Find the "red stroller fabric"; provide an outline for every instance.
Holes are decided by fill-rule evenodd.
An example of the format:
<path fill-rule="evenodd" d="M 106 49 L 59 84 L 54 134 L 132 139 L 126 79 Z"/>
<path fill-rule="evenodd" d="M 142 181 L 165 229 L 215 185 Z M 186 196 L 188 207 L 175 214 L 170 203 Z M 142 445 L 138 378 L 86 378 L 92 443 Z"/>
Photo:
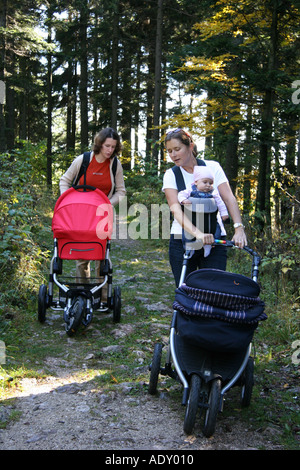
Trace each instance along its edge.
<path fill-rule="evenodd" d="M 72 259 L 101 260 L 105 258 L 105 253 L 107 240 L 111 238 L 113 227 L 113 209 L 109 200 L 105 194 L 98 189 L 86 191 L 70 188 L 61 195 L 57 201 L 54 209 L 54 213 L 52 221 L 52 229 L 54 237 L 58 242 L 58 256 L 62 259 Z"/>

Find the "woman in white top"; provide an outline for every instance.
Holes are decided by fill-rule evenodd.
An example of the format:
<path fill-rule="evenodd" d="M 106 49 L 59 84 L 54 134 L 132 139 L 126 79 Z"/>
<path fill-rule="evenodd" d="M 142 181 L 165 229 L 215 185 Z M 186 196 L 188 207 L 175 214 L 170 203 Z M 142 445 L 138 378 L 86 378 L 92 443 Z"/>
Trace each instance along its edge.
<path fill-rule="evenodd" d="M 181 272 L 184 250 L 181 237 L 182 237 L 182 228 L 198 239 L 202 241 L 204 245 L 214 243 L 214 235 L 210 234 L 204 233 L 192 224 L 189 218 L 183 212 L 182 207 L 178 201 L 178 189 L 175 174 L 172 168 L 165 172 L 163 183 L 163 189 L 169 206 L 174 218 L 171 229 L 171 233 L 169 249 L 169 254 L 170 262 L 175 280 L 176 286 L 178 286 Z M 194 168 L 198 163 L 195 154 L 195 145 L 191 136 L 182 129 L 177 129 L 166 134 L 165 145 L 170 158 L 174 162 L 175 166 L 179 167 L 186 187 L 188 187 L 193 181 L 193 172 Z M 215 161 L 207 160 L 202 162 L 208 166 L 213 173 L 214 177 L 214 186 L 218 191 L 226 206 L 233 221 L 235 232 L 233 239 L 235 245 L 241 248 L 247 244 L 247 239 L 245 234 L 237 201 L 231 189 L 227 178 L 220 164 Z M 203 254 L 203 250 L 197 250 L 189 261 L 188 266 L 188 272 L 201 268 L 214 268 L 226 270 L 227 255 L 225 246 L 216 246 L 211 251 L 210 255 L 204 258 Z M 219 216 L 216 238 L 225 237 L 226 233 L 221 219 Z"/>

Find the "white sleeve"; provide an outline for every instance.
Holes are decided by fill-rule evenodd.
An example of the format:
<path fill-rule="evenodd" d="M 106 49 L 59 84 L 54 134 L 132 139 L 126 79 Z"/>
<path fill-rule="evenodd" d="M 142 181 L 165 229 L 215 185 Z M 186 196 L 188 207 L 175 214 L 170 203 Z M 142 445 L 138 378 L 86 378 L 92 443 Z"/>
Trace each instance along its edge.
<path fill-rule="evenodd" d="M 220 195 L 218 190 L 214 190 L 213 192 L 213 196 L 216 202 L 219 211 L 221 216 L 228 216 L 228 213 L 227 208 L 223 200 Z"/>
<path fill-rule="evenodd" d="M 163 179 L 163 184 L 162 191 L 164 192 L 165 189 L 177 189 L 177 187 L 175 175 L 172 169 L 168 169 L 165 173 Z"/>
<path fill-rule="evenodd" d="M 229 183 L 228 182 L 228 179 L 223 169 L 219 163 L 215 161 L 209 160 L 205 160 L 206 165 L 213 171 L 214 177 L 214 188 L 218 188 L 219 185 L 225 182 Z"/>

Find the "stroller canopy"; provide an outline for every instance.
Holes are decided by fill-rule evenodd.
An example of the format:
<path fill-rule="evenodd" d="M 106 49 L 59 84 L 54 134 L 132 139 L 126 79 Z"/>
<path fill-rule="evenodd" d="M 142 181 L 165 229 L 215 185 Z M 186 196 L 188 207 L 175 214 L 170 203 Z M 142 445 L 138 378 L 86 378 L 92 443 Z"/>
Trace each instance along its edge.
<path fill-rule="evenodd" d="M 57 201 L 54 210 L 52 225 L 53 236 L 58 240 L 59 250 L 59 256 L 66 259 L 103 259 L 107 240 L 111 238 L 113 227 L 113 209 L 109 200 L 105 194 L 98 189 L 84 191 L 78 189 L 70 188 L 61 195 Z M 68 244 L 68 257 L 63 249 Z M 97 254 L 92 253 L 97 245 L 98 247 Z M 89 248 L 88 245 L 93 245 L 94 249 Z M 73 250 L 73 254 L 69 252 Z M 89 255 L 87 250 L 89 249 Z"/>
<path fill-rule="evenodd" d="M 177 326 L 180 336 L 191 343 L 199 345 L 209 350 L 222 351 L 240 351 L 251 342 L 254 331 L 257 327 L 259 321 L 266 320 L 267 316 L 264 311 L 264 302 L 259 298 L 260 289 L 258 284 L 253 280 L 242 275 L 219 270 L 206 268 L 195 271 L 188 275 L 185 282 L 177 289 L 173 308 L 178 311 Z"/>

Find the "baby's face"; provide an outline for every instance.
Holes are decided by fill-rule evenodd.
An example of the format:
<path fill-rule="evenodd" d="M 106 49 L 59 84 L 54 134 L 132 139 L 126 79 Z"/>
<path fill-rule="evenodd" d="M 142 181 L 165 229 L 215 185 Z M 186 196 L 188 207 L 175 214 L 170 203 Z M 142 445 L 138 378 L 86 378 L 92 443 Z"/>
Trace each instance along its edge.
<path fill-rule="evenodd" d="M 210 178 L 202 178 L 195 181 L 196 186 L 199 191 L 205 192 L 209 192 L 213 190 L 213 180 Z"/>

